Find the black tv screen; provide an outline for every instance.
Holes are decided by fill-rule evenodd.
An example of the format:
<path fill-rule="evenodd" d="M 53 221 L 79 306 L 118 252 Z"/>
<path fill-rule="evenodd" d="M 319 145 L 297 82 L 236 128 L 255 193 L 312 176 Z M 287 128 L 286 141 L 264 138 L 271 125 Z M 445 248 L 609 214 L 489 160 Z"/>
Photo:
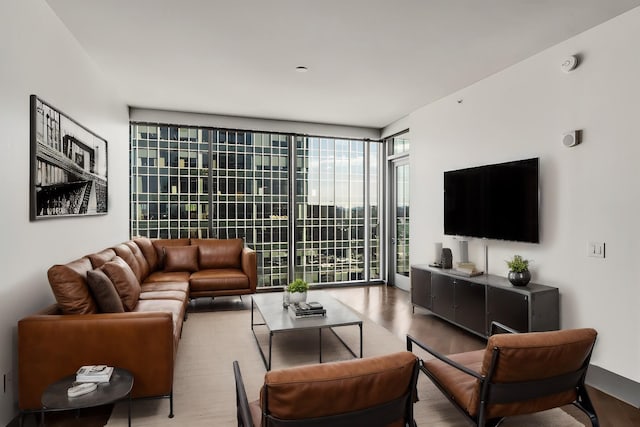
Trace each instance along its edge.
<path fill-rule="evenodd" d="M 539 172 L 539 158 L 529 159 L 444 172 L 444 231 L 446 235 L 453 235 L 535 243 L 539 243 L 539 186 L 538 182 Z"/>

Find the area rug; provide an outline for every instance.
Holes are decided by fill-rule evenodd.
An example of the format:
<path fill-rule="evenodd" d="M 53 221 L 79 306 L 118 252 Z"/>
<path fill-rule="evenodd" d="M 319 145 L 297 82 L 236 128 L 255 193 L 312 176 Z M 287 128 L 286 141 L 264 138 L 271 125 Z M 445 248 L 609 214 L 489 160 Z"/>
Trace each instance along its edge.
<path fill-rule="evenodd" d="M 132 425 L 161 427 L 168 426 L 237 426 L 234 377 L 231 363 L 236 359 L 239 363 L 249 400 L 257 399 L 266 372 L 250 328 L 250 312 L 246 310 L 191 313 L 184 327 L 178 353 L 174 378 L 174 418 L 168 419 L 169 407 L 168 399 L 133 401 Z M 468 422 L 431 383 L 422 373 L 418 385 L 419 402 L 414 405 L 415 417 L 418 426 L 444 427 L 468 427 Z M 272 369 L 318 362 L 318 331 L 296 331 L 274 335 Z M 382 355 L 405 349 L 405 343 L 386 329 L 363 316 L 364 356 Z M 509 418 L 503 422 L 502 427 L 571 427 L 584 425 L 559 408 L 533 415 Z M 345 360 L 353 358 L 329 330 L 324 330 L 323 335 L 323 361 Z M 354 326 L 336 328 L 337 333 L 351 348 L 358 349 L 359 343 L 358 327 Z M 127 425 L 127 405 L 120 403 L 115 406 L 107 426 L 118 427 Z M 267 352 L 268 336 L 266 328 L 258 329 L 263 350 Z"/>

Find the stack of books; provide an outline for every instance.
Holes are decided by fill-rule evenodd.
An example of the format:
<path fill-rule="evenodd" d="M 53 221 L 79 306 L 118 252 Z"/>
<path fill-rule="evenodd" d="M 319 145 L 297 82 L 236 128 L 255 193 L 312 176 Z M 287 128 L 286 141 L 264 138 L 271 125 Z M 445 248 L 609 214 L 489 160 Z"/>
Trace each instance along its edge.
<path fill-rule="evenodd" d="M 458 262 L 454 268 L 455 272 L 469 277 L 476 276 L 482 274 L 482 272 L 476 269 L 475 263 L 471 262 Z"/>
<path fill-rule="evenodd" d="M 104 365 L 88 365 L 80 367 L 76 373 L 76 382 L 83 383 L 100 383 L 109 382 L 113 371 L 113 367 L 108 366 Z"/>
<path fill-rule="evenodd" d="M 289 313 L 291 317 L 296 319 L 300 318 L 317 317 L 323 317 L 326 315 L 326 311 L 320 303 L 316 302 L 301 302 L 299 303 L 293 303 L 288 306 Z"/>

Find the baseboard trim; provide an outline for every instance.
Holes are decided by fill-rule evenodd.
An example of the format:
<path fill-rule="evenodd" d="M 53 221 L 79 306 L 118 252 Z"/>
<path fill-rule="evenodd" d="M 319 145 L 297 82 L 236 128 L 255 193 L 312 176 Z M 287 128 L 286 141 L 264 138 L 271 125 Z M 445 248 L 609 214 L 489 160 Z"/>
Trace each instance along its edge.
<path fill-rule="evenodd" d="M 595 365 L 590 365 L 586 379 L 587 384 L 636 408 L 640 408 L 640 383 L 634 381 Z"/>

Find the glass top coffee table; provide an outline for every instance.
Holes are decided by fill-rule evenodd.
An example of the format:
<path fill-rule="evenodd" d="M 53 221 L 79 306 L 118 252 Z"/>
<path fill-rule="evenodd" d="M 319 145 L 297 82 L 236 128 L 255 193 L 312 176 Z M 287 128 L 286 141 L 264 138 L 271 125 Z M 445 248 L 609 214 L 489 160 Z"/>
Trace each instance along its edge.
<path fill-rule="evenodd" d="M 281 292 L 257 294 L 252 295 L 251 318 L 251 328 L 267 372 L 271 369 L 273 334 L 298 330 L 318 329 L 319 346 L 319 362 L 322 363 L 322 329 L 328 328 L 354 357 L 362 358 L 363 354 L 362 320 L 353 310 L 324 291 L 309 291 L 307 301 L 316 301 L 322 304 L 327 314 L 323 317 L 314 317 L 295 319 L 290 316 L 288 310 L 283 307 L 283 296 Z M 360 345 L 359 356 L 333 331 L 332 327 L 346 326 L 353 325 L 359 327 L 359 341 Z M 266 356 L 260 344 L 254 326 L 266 326 L 269 334 L 268 356 Z M 264 323 L 256 323 L 253 316 L 256 308 Z"/>

